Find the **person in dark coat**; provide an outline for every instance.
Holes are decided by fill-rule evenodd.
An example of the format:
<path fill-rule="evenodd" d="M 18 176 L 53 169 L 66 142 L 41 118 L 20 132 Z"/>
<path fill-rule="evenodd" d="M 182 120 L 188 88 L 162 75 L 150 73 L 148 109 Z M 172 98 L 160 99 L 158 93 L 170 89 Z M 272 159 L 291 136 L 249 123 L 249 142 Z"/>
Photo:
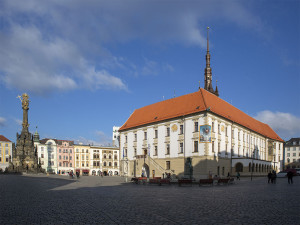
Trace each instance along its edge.
<path fill-rule="evenodd" d="M 287 174 L 288 179 L 288 183 L 291 184 L 293 184 L 293 172 L 291 171 L 290 170 Z"/>
<path fill-rule="evenodd" d="M 269 184 L 271 180 L 272 183 L 272 175 L 271 170 L 268 174 L 268 182 Z"/>

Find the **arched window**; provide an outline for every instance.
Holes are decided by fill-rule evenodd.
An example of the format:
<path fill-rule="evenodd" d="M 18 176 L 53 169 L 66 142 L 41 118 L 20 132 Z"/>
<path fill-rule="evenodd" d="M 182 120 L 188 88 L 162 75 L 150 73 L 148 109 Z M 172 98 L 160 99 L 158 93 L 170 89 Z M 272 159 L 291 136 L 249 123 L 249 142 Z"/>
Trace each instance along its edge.
<path fill-rule="evenodd" d="M 109 161 L 109 167 L 113 166 L 112 165 L 111 161 L 110 163 Z"/>
<path fill-rule="evenodd" d="M 104 154 L 104 158 L 106 159 L 106 154 Z"/>
<path fill-rule="evenodd" d="M 243 164 L 241 163 L 237 163 L 235 167 L 236 172 L 243 172 Z"/>
<path fill-rule="evenodd" d="M 104 162 L 103 165 L 106 166 L 106 162 Z"/>

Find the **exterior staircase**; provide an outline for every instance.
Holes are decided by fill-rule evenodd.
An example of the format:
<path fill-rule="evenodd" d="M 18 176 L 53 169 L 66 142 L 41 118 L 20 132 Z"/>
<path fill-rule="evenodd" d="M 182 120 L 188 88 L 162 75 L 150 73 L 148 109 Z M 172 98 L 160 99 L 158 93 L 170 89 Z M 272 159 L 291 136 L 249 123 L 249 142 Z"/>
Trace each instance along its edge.
<path fill-rule="evenodd" d="M 158 170 L 162 173 L 164 174 L 165 173 L 170 173 L 171 177 L 173 175 L 175 175 L 173 171 L 171 170 L 167 170 L 165 169 L 156 162 L 153 158 L 148 155 L 147 157 L 152 165 Z"/>

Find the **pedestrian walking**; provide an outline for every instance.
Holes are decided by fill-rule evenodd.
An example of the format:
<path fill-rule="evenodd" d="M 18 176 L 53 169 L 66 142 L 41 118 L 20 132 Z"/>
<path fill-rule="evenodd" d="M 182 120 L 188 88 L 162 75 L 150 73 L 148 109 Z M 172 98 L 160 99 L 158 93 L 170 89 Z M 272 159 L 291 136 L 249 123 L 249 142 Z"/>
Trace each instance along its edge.
<path fill-rule="evenodd" d="M 288 179 L 288 183 L 291 184 L 293 184 L 293 172 L 291 171 L 290 170 L 287 174 Z"/>
<path fill-rule="evenodd" d="M 272 182 L 272 175 L 271 171 L 270 171 L 267 176 L 268 178 L 268 183 Z"/>
<path fill-rule="evenodd" d="M 238 171 L 236 176 L 237 178 L 237 180 L 240 180 L 240 173 Z"/>

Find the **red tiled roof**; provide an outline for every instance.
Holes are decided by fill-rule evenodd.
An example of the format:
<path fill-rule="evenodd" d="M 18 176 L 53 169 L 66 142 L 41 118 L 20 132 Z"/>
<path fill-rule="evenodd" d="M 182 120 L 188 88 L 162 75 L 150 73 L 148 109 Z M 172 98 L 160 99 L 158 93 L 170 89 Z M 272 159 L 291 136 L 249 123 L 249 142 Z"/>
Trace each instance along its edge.
<path fill-rule="evenodd" d="M 0 135 L 0 141 L 8 142 L 12 142 L 4 136 L 2 135 Z"/>
<path fill-rule="evenodd" d="M 118 131 L 122 131 L 137 127 L 148 124 L 154 123 L 165 120 L 188 115 L 195 113 L 202 112 L 208 110 L 233 122 L 239 124 L 256 132 L 264 136 L 274 140 L 283 141 L 268 125 L 261 122 L 251 117 L 235 107 L 213 94 L 201 88 L 200 91 L 167 100 L 149 105 L 136 110 L 133 113 L 125 123 Z"/>

